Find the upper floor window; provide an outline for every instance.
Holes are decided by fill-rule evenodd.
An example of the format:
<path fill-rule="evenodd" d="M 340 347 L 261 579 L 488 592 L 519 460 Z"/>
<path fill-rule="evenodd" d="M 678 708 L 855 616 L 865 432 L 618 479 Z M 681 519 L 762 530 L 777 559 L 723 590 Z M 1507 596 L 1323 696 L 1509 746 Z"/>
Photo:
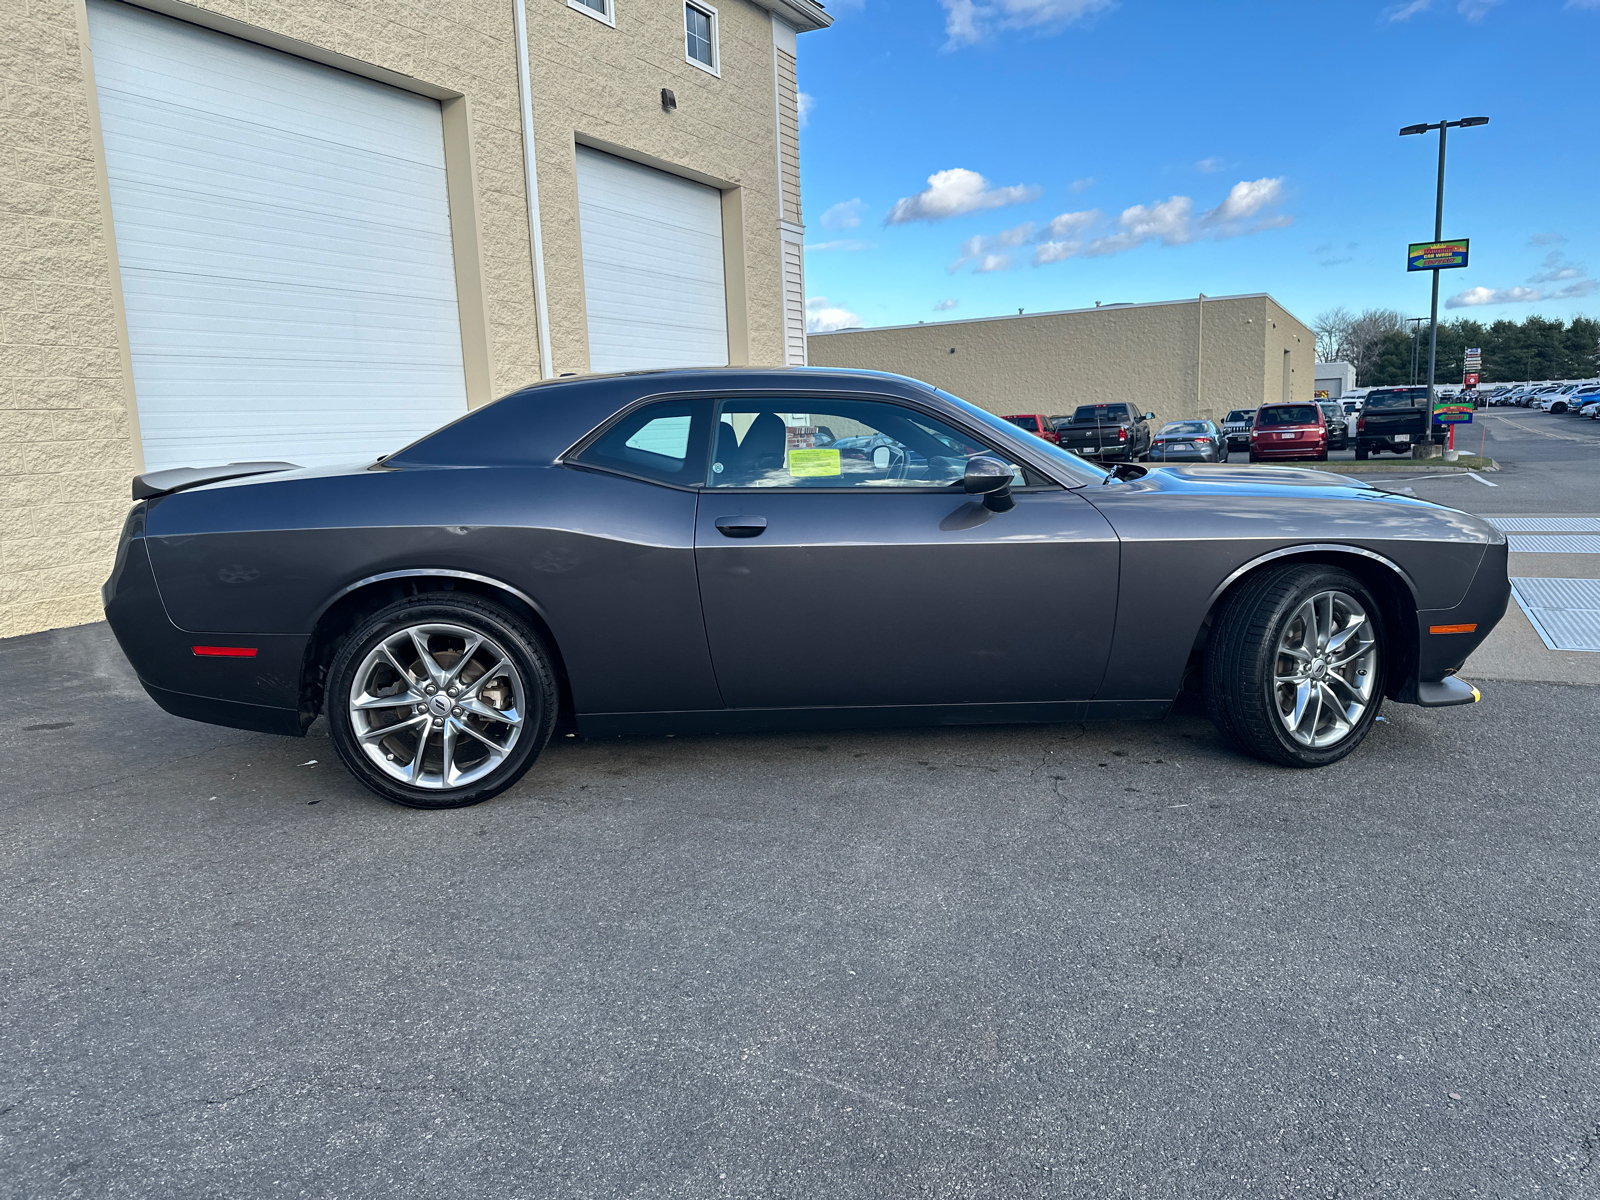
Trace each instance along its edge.
<path fill-rule="evenodd" d="M 615 25 L 614 0 L 567 0 L 568 6 L 613 26 Z"/>
<path fill-rule="evenodd" d="M 708 5 L 696 4 L 685 4 L 686 56 L 689 61 L 714 74 L 719 74 L 717 47 L 716 10 Z"/>

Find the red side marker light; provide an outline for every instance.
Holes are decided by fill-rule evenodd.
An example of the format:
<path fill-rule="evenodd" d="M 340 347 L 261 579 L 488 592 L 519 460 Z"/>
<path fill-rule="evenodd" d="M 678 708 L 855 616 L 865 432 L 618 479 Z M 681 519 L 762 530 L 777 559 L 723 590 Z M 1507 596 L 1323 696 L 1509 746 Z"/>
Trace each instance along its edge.
<path fill-rule="evenodd" d="M 197 645 L 192 647 L 194 656 L 211 657 L 238 658 L 254 658 L 257 654 L 257 648 L 232 646 L 205 646 Z"/>

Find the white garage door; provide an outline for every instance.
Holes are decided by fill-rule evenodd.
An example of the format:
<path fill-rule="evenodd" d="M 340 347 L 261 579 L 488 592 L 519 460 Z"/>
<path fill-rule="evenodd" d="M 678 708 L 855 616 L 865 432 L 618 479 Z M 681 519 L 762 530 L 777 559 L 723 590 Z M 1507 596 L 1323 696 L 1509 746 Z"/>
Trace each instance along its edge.
<path fill-rule="evenodd" d="M 107 0 L 89 0 L 90 31 L 146 469 L 276 458 L 312 465 L 372 457 L 392 450 L 467 411 L 444 167 L 441 113 L 437 102 L 195 26 Z"/>
<path fill-rule="evenodd" d="M 728 362 L 727 320 L 721 223 L 721 196 L 718 190 L 580 146 L 577 151 L 577 173 L 591 371 L 600 372 L 658 367 L 724 365 Z"/>

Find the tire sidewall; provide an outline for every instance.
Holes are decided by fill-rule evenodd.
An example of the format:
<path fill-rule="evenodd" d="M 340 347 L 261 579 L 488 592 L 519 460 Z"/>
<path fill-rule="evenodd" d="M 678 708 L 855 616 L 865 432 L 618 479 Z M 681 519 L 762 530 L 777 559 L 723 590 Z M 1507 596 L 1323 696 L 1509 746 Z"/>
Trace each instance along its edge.
<path fill-rule="evenodd" d="M 355 627 L 341 644 L 330 665 L 325 706 L 333 747 L 352 774 L 373 792 L 397 804 L 424 809 L 460 808 L 486 801 L 516 783 L 547 744 L 554 726 L 558 699 L 550 657 L 536 633 L 496 604 L 473 597 L 442 597 L 432 594 L 404 599 L 376 613 Z M 486 777 L 470 785 L 449 791 L 413 787 L 390 778 L 369 760 L 359 744 L 349 714 L 349 696 L 357 669 L 376 645 L 409 626 L 425 623 L 455 624 L 485 635 L 505 650 L 522 677 L 526 712 L 522 731 L 508 759 Z"/>

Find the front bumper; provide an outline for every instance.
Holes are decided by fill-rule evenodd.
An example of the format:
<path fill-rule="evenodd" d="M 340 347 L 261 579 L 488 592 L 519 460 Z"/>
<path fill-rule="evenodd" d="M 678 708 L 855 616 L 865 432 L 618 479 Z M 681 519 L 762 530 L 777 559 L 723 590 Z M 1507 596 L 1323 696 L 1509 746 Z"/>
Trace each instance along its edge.
<path fill-rule="evenodd" d="M 1397 701 L 1433 707 L 1470 703 L 1478 698 L 1476 689 L 1453 677 L 1473 652 L 1484 642 L 1505 613 L 1512 593 L 1508 575 L 1508 545 L 1504 542 L 1486 547 L 1476 573 L 1460 603 L 1449 609 L 1420 610 L 1417 614 L 1417 674 L 1392 697 Z"/>

